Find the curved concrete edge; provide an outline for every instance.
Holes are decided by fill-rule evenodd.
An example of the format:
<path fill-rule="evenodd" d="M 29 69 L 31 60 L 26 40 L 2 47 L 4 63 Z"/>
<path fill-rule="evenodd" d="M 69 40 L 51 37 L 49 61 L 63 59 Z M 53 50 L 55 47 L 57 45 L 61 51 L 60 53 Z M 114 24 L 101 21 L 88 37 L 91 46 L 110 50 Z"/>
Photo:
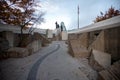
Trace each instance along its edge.
<path fill-rule="evenodd" d="M 111 28 L 120 26 L 120 16 L 115 16 L 115 17 L 104 20 L 90 25 L 86 26 L 82 28 L 69 31 L 68 34 L 78 33 L 89 32 L 97 30 L 99 30 Z"/>
<path fill-rule="evenodd" d="M 28 75 L 28 76 L 27 80 L 36 80 L 37 72 L 40 65 L 45 58 L 51 54 L 55 52 L 60 48 L 60 44 L 57 44 L 57 48 L 48 53 L 41 58 L 36 61 L 34 65 L 33 63 L 33 65 Z"/>

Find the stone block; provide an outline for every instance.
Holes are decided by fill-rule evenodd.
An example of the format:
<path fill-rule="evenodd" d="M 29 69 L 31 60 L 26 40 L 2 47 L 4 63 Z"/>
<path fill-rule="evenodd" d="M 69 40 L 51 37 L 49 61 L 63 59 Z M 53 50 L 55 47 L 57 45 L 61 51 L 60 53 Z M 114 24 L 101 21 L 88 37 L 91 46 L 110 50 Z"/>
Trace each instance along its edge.
<path fill-rule="evenodd" d="M 118 60 L 120 60 L 120 26 L 116 27 L 105 30 L 105 40 L 104 38 L 105 42 L 105 52 L 110 53 L 112 58 L 112 62 L 114 62 Z"/>
<path fill-rule="evenodd" d="M 120 65 L 120 60 L 116 62 L 111 66 L 104 70 L 100 71 L 98 76 L 98 80 L 120 80 L 120 69 L 119 71 Z"/>
<path fill-rule="evenodd" d="M 9 44 L 8 40 L 4 39 L 5 38 L 0 37 L 0 55 L 3 51 L 4 52 L 9 49 Z"/>
<path fill-rule="evenodd" d="M 90 57 L 90 64 L 95 70 L 100 71 L 107 68 L 111 65 L 111 55 L 107 53 L 102 52 L 95 50 L 93 50 Z"/>
<path fill-rule="evenodd" d="M 28 45 L 27 45 L 26 49 L 27 47 L 29 54 L 31 54 L 35 52 L 36 52 L 41 48 L 42 44 L 40 40 L 36 40 L 32 42 Z"/>
<path fill-rule="evenodd" d="M 69 48 L 72 55 L 73 56 L 77 58 L 88 58 L 90 54 L 90 53 L 85 47 L 81 45 L 79 40 L 70 40 L 69 43 L 69 47 L 71 48 Z"/>
<path fill-rule="evenodd" d="M 68 40 L 68 36 L 67 31 L 62 31 L 61 36 L 62 34 L 62 40 Z"/>
<path fill-rule="evenodd" d="M 88 33 L 83 33 L 79 34 L 69 34 L 68 37 L 69 40 L 75 40 L 79 41 L 79 44 L 87 48 L 88 46 L 88 41 L 89 43 L 88 39 L 89 41 Z"/>
<path fill-rule="evenodd" d="M 49 30 L 48 28 L 47 33 L 47 38 L 51 38 L 49 39 L 53 38 L 53 30 Z"/>
<path fill-rule="evenodd" d="M 88 46 L 91 47 L 93 49 L 98 50 L 104 52 L 105 52 L 105 36 L 104 31 L 101 31 L 99 35 L 97 36 L 95 40 L 93 40 L 91 45 Z"/>
<path fill-rule="evenodd" d="M 8 51 L 8 56 L 10 57 L 14 57 L 12 58 L 17 57 L 19 58 L 20 57 L 25 57 L 29 55 L 28 49 L 24 48 L 14 47 L 15 48 L 10 48 Z"/>

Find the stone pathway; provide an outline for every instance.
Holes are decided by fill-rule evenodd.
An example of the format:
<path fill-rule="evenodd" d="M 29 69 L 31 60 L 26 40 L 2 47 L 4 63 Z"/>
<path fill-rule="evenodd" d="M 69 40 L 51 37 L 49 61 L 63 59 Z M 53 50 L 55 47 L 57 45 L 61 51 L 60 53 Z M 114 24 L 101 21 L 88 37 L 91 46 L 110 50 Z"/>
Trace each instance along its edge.
<path fill-rule="evenodd" d="M 78 59 L 72 58 L 67 52 L 67 46 L 64 41 L 55 41 L 47 47 L 42 48 L 41 50 L 34 54 L 30 56 L 24 58 L 8 59 L 0 62 L 0 80 L 90 80 L 95 80 L 96 78 L 95 72 L 91 69 L 86 60 L 87 59 L 82 59 L 78 61 Z M 84 62 L 85 61 L 87 62 Z"/>

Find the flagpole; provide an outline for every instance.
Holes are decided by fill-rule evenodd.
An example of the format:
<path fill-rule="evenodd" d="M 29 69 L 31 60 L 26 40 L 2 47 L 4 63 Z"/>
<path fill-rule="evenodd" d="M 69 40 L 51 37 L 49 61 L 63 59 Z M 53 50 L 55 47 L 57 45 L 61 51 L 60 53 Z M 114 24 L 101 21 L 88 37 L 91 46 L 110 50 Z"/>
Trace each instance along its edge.
<path fill-rule="evenodd" d="M 79 28 L 79 4 L 78 6 L 78 30 Z"/>

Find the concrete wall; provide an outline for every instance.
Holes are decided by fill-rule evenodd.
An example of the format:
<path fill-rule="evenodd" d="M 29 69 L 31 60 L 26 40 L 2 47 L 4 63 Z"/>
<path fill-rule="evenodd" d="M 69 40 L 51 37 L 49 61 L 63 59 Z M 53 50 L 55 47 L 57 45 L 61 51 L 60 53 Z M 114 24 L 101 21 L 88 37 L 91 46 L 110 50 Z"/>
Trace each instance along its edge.
<path fill-rule="evenodd" d="M 8 40 L 9 44 L 9 47 L 13 47 L 14 45 L 14 33 L 10 31 L 3 31 L 2 34 L 5 39 Z"/>
<path fill-rule="evenodd" d="M 8 41 L 5 37 L 6 36 L 2 36 L 4 35 L 3 32 L 0 32 L 0 55 L 10 48 L 9 46 L 9 42 Z"/>
<path fill-rule="evenodd" d="M 66 31 L 62 31 L 61 34 L 62 40 L 68 40 L 68 35 Z"/>
<path fill-rule="evenodd" d="M 9 46 L 11 47 L 15 46 L 13 45 L 14 43 L 14 33 L 12 32 L 6 32 L 6 37 L 9 42 Z"/>
<path fill-rule="evenodd" d="M 90 46 L 89 44 L 89 48 L 90 48 L 104 52 L 105 50 L 105 42 L 104 31 L 102 31 L 93 42 Z"/>
<path fill-rule="evenodd" d="M 20 29 L 21 31 L 20 26 L 16 26 L 8 24 L 4 24 L 0 23 L 0 32 L 5 31 L 12 31 L 14 33 L 19 33 L 20 34 L 21 33 Z M 31 29 L 33 30 L 34 29 L 33 33 L 36 32 L 40 34 L 46 34 L 46 29 L 34 28 Z M 28 34 L 28 33 L 31 28 L 26 28 L 28 29 L 24 29 L 23 32 L 24 34 Z"/>
<path fill-rule="evenodd" d="M 82 46 L 80 41 L 77 39 L 73 39 L 75 40 L 69 40 L 69 52 L 73 57 L 80 58 L 88 58 L 90 54 L 90 53 L 86 48 Z"/>
<path fill-rule="evenodd" d="M 120 26 L 117 27 L 108 29 L 106 29 L 104 33 L 105 39 L 104 38 L 105 42 L 105 52 L 110 53 L 112 56 L 112 60 L 115 61 L 120 59 Z"/>
<path fill-rule="evenodd" d="M 116 24 L 119 24 L 119 26 L 118 26 L 114 24 L 109 25 L 113 27 L 103 26 L 101 26 L 102 28 L 95 30 L 91 31 L 90 29 L 90 32 L 86 32 L 80 33 L 82 32 L 78 33 L 74 33 L 70 34 L 69 32 L 68 39 L 71 40 L 79 40 L 80 42 L 78 44 L 87 48 L 90 49 L 92 48 L 93 49 L 104 52 L 111 54 L 112 63 L 113 62 L 114 62 L 120 59 L 120 25 L 119 23 Z M 106 22 L 105 24 L 107 25 Z M 103 27 L 108 27 L 106 28 Z"/>
<path fill-rule="evenodd" d="M 34 41 L 27 46 L 27 48 L 29 52 L 29 54 L 31 54 L 35 52 L 36 52 L 41 48 L 42 44 L 40 40 L 36 40 Z"/>
<path fill-rule="evenodd" d="M 88 47 L 90 48 L 105 52 L 109 53 L 110 54 L 111 54 L 113 62 L 114 61 L 119 60 L 120 58 L 120 37 L 119 33 L 120 31 L 120 27 L 117 27 L 113 28 L 102 30 L 95 40 L 93 40 L 93 43 Z"/>
<path fill-rule="evenodd" d="M 88 58 L 90 54 L 90 52 L 91 51 L 87 50 L 89 42 L 89 34 L 87 33 L 84 33 L 80 34 L 69 34 L 69 43 L 68 41 L 69 47 L 69 51 L 72 56 L 78 58 Z"/>
<path fill-rule="evenodd" d="M 89 46 L 95 41 L 99 34 L 100 34 L 101 30 L 97 30 L 97 31 L 88 32 L 88 38 L 89 36 L 88 40 L 89 38 L 88 42 Z"/>
<path fill-rule="evenodd" d="M 51 30 L 47 30 L 47 38 L 53 38 L 53 31 Z"/>
<path fill-rule="evenodd" d="M 78 39 L 78 35 L 80 34 L 68 34 L 68 39 L 70 40 L 74 39 Z"/>
<path fill-rule="evenodd" d="M 20 38 L 19 34 L 15 33 L 14 36 L 14 47 L 18 47 L 19 46 Z"/>
<path fill-rule="evenodd" d="M 80 44 L 81 45 L 86 48 L 88 48 L 88 42 L 89 44 L 88 40 L 89 41 L 88 37 L 89 39 L 88 34 L 89 33 L 83 33 L 82 36 L 81 34 L 79 38 Z"/>
<path fill-rule="evenodd" d="M 68 39 L 71 40 L 79 40 L 79 45 L 80 45 L 87 48 L 89 43 L 88 40 L 89 36 L 88 33 L 83 33 L 79 34 L 68 34 Z"/>
<path fill-rule="evenodd" d="M 79 29 L 70 30 L 68 33 L 68 34 L 77 33 L 82 33 L 95 31 L 100 30 L 108 29 L 113 27 L 117 27 L 120 26 L 120 15 L 118 16 L 116 16 L 112 18 L 101 21 L 90 25 L 84 27 Z"/>
<path fill-rule="evenodd" d="M 38 51 L 41 47 L 41 41 L 39 40 L 32 42 L 33 52 L 34 52 Z"/>
<path fill-rule="evenodd" d="M 40 40 L 36 40 L 34 41 L 27 45 L 28 46 L 24 48 L 18 47 L 14 47 L 9 49 L 6 55 L 6 56 L 11 58 L 18 57 L 25 57 L 34 53 L 38 51 L 41 47 L 41 41 Z"/>
<path fill-rule="evenodd" d="M 50 42 L 47 37 L 38 33 L 34 33 L 34 35 L 33 35 L 35 40 L 41 40 L 42 44 L 42 46 L 44 46 L 49 43 L 50 43 Z"/>

